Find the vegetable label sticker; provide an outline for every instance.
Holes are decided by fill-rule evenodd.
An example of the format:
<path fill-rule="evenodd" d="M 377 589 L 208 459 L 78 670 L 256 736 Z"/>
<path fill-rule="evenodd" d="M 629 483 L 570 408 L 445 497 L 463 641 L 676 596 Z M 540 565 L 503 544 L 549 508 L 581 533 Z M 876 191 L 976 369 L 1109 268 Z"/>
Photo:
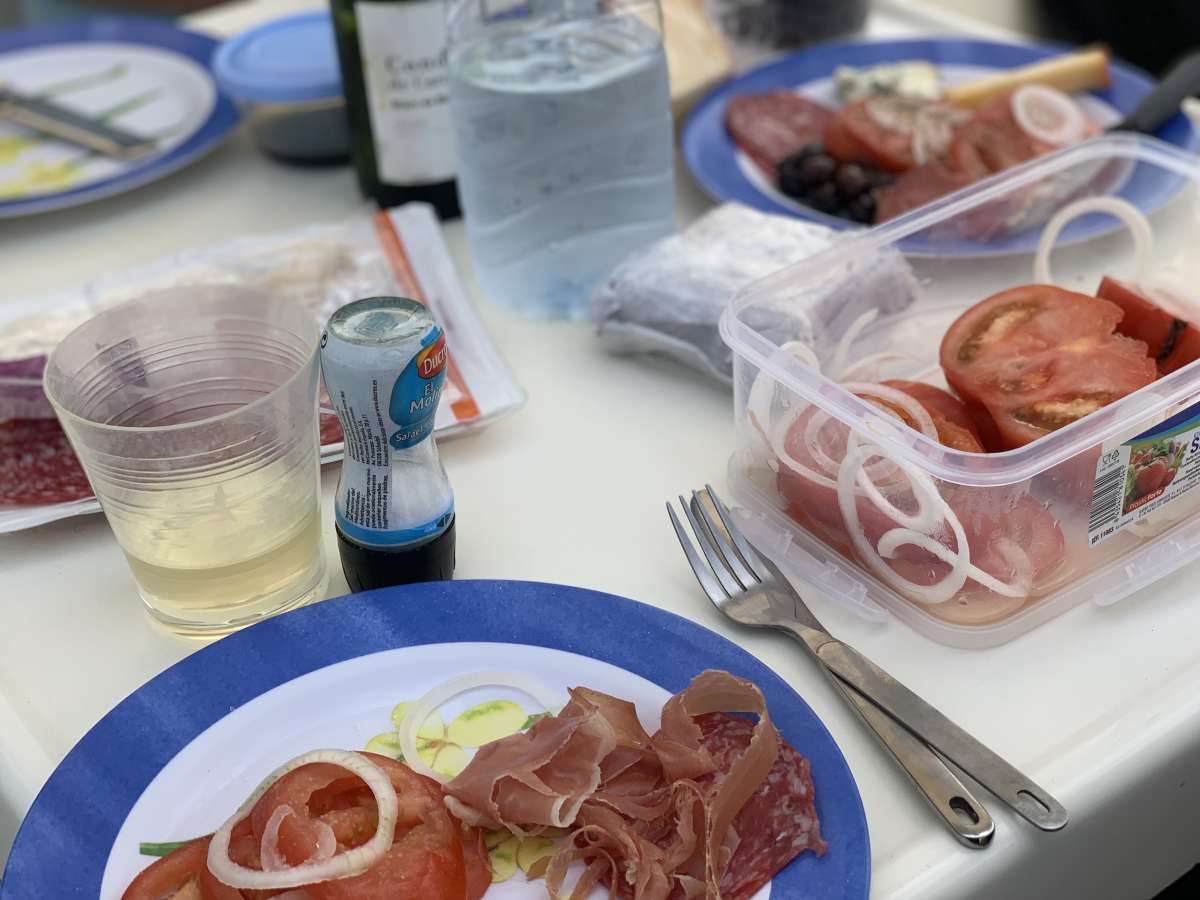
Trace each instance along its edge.
<path fill-rule="evenodd" d="M 1200 403 L 1186 409 L 1117 447 L 1103 453 L 1097 465 L 1089 523 L 1089 545 L 1094 546 L 1131 524 L 1157 511 L 1200 484 Z"/>

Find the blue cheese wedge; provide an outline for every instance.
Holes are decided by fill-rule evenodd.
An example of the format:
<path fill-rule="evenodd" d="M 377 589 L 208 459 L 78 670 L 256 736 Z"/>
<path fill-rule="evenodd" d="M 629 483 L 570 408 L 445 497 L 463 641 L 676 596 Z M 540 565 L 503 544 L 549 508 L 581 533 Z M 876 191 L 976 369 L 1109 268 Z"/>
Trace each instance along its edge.
<path fill-rule="evenodd" d="M 929 62 L 916 60 L 885 64 L 864 68 L 838 66 L 833 75 L 836 96 L 841 103 L 846 104 L 877 96 L 897 96 L 915 100 L 930 101 L 939 99 L 943 91 L 937 68 Z"/>

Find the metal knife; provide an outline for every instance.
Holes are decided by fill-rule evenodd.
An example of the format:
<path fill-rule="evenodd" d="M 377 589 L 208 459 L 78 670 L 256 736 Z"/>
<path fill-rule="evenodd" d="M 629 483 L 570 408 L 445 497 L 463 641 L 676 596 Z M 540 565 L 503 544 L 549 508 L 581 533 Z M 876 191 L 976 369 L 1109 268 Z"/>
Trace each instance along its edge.
<path fill-rule="evenodd" d="M 158 147 L 156 142 L 81 114 L 52 101 L 19 93 L 0 83 L 0 120 L 9 120 L 36 131 L 123 161 L 133 161 L 154 153 Z"/>

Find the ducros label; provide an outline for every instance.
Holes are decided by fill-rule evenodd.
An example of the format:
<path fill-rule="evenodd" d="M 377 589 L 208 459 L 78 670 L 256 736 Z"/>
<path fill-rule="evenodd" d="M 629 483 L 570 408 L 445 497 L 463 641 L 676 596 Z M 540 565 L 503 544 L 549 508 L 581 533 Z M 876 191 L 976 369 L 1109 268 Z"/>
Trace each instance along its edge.
<path fill-rule="evenodd" d="M 420 351 L 397 377 L 393 385 L 389 402 L 389 416 L 399 428 L 390 435 L 389 444 L 396 449 L 411 447 L 426 438 L 433 430 L 436 411 L 445 380 L 448 358 L 444 334 L 438 328 L 436 339 Z"/>
<path fill-rule="evenodd" d="M 448 360 L 448 354 L 445 344 L 445 337 L 443 333 L 433 344 L 420 351 L 416 357 L 416 362 L 418 374 L 421 378 L 427 380 L 432 379 L 441 374 L 446 367 Z"/>

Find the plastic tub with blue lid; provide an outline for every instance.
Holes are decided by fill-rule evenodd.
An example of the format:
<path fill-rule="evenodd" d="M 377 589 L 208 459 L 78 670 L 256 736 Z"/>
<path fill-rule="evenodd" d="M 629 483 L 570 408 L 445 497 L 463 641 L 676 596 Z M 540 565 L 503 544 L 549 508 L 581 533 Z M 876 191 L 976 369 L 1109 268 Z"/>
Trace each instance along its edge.
<path fill-rule="evenodd" d="M 213 71 L 221 89 L 243 108 L 261 150 L 272 156 L 293 163 L 316 164 L 345 162 L 350 156 L 350 137 L 331 15 L 327 12 L 312 12 L 273 20 L 232 37 L 220 46 L 213 59 Z"/>

